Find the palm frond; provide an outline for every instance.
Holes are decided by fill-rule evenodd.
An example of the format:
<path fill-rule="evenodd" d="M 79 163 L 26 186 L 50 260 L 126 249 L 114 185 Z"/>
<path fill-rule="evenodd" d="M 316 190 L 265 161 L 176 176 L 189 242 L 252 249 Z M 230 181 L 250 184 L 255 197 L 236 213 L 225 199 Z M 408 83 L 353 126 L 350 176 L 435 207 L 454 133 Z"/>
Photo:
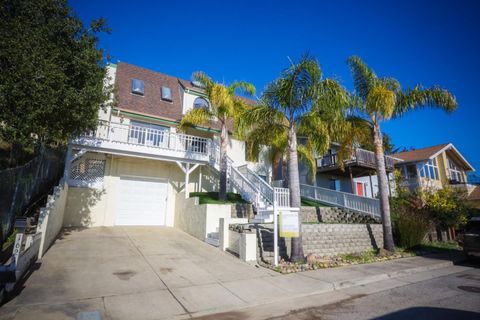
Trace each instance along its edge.
<path fill-rule="evenodd" d="M 316 94 L 316 97 L 312 106 L 312 112 L 316 114 L 319 117 L 324 119 L 334 121 L 343 118 L 346 110 L 351 104 L 351 97 L 345 88 L 339 84 L 335 79 L 328 78 L 319 82 L 318 90 Z"/>
<path fill-rule="evenodd" d="M 282 72 L 280 77 L 268 85 L 264 91 L 263 98 L 271 107 L 284 112 L 286 117 L 292 120 L 295 115 L 309 109 L 317 91 L 317 87 L 321 78 L 321 72 L 320 67 L 317 61 L 309 56 L 305 54 L 298 63 L 294 63 Z"/>
<path fill-rule="evenodd" d="M 382 85 L 378 84 L 373 86 L 369 91 L 367 97 L 365 101 L 366 109 L 369 113 L 372 113 L 377 115 L 384 119 L 390 119 L 393 115 L 396 104 L 396 100 L 397 98 L 394 92 Z"/>
<path fill-rule="evenodd" d="M 214 83 L 214 82 L 205 72 L 201 71 L 197 71 L 192 74 L 192 79 L 197 82 L 206 90 L 207 94 L 208 95 Z"/>
<path fill-rule="evenodd" d="M 437 86 L 425 89 L 418 85 L 414 89 L 409 89 L 405 92 L 398 95 L 394 116 L 397 117 L 402 115 L 408 111 L 417 108 L 423 108 L 427 107 L 434 108 L 438 108 L 448 112 L 453 112 L 457 107 L 457 102 L 455 96 L 447 90 Z"/>
<path fill-rule="evenodd" d="M 256 92 L 256 89 L 254 85 L 245 81 L 234 81 L 228 88 L 231 94 L 236 94 L 234 93 L 238 92 L 243 95 L 252 96 L 254 96 Z"/>
<path fill-rule="evenodd" d="M 196 109 L 193 109 L 187 112 L 183 117 L 178 126 L 179 130 L 183 131 L 184 132 L 190 127 L 208 124 L 209 121 L 214 119 L 215 115 L 211 113 L 208 109 L 204 108 L 200 108 Z"/>
<path fill-rule="evenodd" d="M 308 176 L 311 183 L 315 182 L 315 178 L 317 167 L 314 151 L 308 143 L 306 144 L 300 144 L 297 146 L 297 150 L 299 157 L 299 159 L 305 163 L 307 167 L 308 171 Z"/>
<path fill-rule="evenodd" d="M 360 57 L 356 56 L 352 56 L 348 58 L 347 62 L 350 67 L 353 77 L 355 90 L 358 96 L 365 100 L 366 100 L 369 92 L 375 83 L 377 79 L 377 77 L 373 70 L 367 65 L 365 63 Z"/>
<path fill-rule="evenodd" d="M 389 90 L 392 91 L 397 94 L 397 93 L 401 92 L 401 86 L 397 79 L 390 77 L 383 77 L 379 79 L 380 84 Z"/>

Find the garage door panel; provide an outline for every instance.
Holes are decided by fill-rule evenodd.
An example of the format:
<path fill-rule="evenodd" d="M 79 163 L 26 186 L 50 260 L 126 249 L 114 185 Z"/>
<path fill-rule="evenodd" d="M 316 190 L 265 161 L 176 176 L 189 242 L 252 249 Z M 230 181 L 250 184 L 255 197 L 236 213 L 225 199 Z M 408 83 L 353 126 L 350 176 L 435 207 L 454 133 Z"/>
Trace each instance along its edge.
<path fill-rule="evenodd" d="M 118 200 L 118 204 L 116 216 L 116 225 L 164 225 L 165 221 L 168 186 L 167 182 L 159 180 L 144 178 L 131 178 L 121 177 L 120 182 Z"/>

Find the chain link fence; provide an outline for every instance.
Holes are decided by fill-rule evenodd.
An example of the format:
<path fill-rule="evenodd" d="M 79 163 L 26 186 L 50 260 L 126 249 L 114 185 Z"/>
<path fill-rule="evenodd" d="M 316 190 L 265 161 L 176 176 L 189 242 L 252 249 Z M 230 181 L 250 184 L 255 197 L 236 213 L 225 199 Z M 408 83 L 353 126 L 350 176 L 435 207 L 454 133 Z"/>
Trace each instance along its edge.
<path fill-rule="evenodd" d="M 64 153 L 52 150 L 43 150 L 33 159 L 27 163 L 21 166 L 0 171 L 0 238 L 0 243 L 3 244 L 7 237 L 11 232 L 15 222 L 15 217 L 24 215 L 25 210 L 33 203 L 47 194 L 54 185 L 57 184 L 63 173 L 64 163 Z"/>

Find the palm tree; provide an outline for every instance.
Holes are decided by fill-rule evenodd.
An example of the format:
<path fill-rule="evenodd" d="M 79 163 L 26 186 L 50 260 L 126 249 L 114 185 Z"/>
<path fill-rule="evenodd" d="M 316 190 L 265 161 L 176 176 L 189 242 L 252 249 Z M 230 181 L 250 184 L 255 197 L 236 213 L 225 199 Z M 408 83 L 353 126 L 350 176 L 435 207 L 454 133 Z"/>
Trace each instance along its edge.
<path fill-rule="evenodd" d="M 179 128 L 184 131 L 189 127 L 208 124 L 210 122 L 218 121 L 221 127 L 220 142 L 220 170 L 219 193 L 219 200 L 223 201 L 227 199 L 227 151 L 229 135 L 228 126 L 233 124 L 234 129 L 236 126 L 236 122 L 240 113 L 246 106 L 245 100 L 235 94 L 238 93 L 251 96 L 255 95 L 255 88 L 252 84 L 242 81 L 238 81 L 234 82 L 228 86 L 214 82 L 209 76 L 202 72 L 195 72 L 193 75 L 193 80 L 199 83 L 204 89 L 210 105 L 209 107 L 195 108 L 186 113 L 179 124 Z"/>
<path fill-rule="evenodd" d="M 382 134 L 380 126 L 380 122 L 401 116 L 408 111 L 424 107 L 440 108 L 448 112 L 454 111 L 457 106 L 455 97 L 448 91 L 437 86 L 423 88 L 421 84 L 403 91 L 399 83 L 396 79 L 388 77 L 377 77 L 374 71 L 357 56 L 353 56 L 347 59 L 354 79 L 355 96 L 353 100 L 353 109 L 356 115 L 368 122 L 373 140 L 379 189 L 384 241 L 384 248 L 389 251 L 395 251 L 392 233 L 388 192 L 388 183 L 386 171 Z"/>
<path fill-rule="evenodd" d="M 306 157 L 311 167 L 316 165 L 313 160 L 313 152 L 323 153 L 327 150 L 334 133 L 342 127 L 344 111 L 349 102 L 349 96 L 345 89 L 332 79 L 322 79 L 322 74 L 318 62 L 307 55 L 298 62 L 293 64 L 282 72 L 280 77 L 269 84 L 265 90 L 258 105 L 245 111 L 241 118 L 242 129 L 247 131 L 246 136 L 250 146 L 253 150 L 260 145 L 272 145 L 277 155 L 282 153 L 285 149 L 288 156 L 288 186 L 290 190 L 290 202 L 292 207 L 300 207 L 301 203 L 298 159 L 300 154 Z M 292 238 L 292 249 L 291 260 L 296 261 L 304 259 L 301 236 L 297 238 Z M 301 145 L 296 141 L 301 139 Z"/>

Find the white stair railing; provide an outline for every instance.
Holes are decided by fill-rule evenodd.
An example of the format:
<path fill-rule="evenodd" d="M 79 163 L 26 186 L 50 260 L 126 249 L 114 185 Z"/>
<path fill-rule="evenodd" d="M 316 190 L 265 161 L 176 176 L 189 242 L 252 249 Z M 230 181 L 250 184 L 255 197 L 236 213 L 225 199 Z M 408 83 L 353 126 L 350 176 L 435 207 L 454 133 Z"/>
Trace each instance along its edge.
<path fill-rule="evenodd" d="M 229 171 L 229 176 L 230 188 L 235 189 L 242 197 L 244 199 L 254 204 L 258 208 L 265 206 L 265 204 L 261 202 L 260 193 L 253 183 L 252 183 L 236 168 L 232 166 Z"/>
<path fill-rule="evenodd" d="M 375 217 L 381 217 L 380 206 L 379 200 L 371 198 L 359 196 L 352 194 L 314 186 L 303 184 L 300 185 L 301 196 L 307 198 L 349 209 L 354 211 L 371 215 Z"/>
<path fill-rule="evenodd" d="M 275 204 L 277 208 L 290 208 L 290 191 L 288 188 L 284 188 L 274 187 L 273 190 Z"/>
<path fill-rule="evenodd" d="M 257 189 L 260 193 L 261 197 L 268 203 L 273 205 L 274 197 L 274 191 L 272 187 L 263 179 L 250 169 L 249 169 L 247 165 L 243 165 L 238 167 L 239 172 L 241 172 Z"/>

